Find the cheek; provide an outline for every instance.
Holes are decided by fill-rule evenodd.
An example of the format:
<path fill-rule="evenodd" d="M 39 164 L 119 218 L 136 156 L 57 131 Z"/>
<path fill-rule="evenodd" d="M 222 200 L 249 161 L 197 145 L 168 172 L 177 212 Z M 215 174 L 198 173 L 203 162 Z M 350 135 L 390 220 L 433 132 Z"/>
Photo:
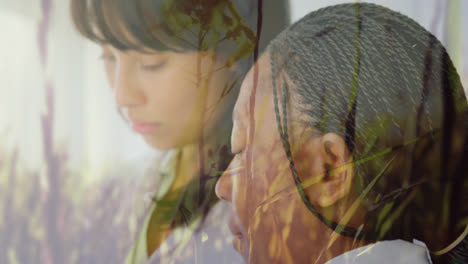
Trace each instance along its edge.
<path fill-rule="evenodd" d="M 183 131 L 193 118 L 196 111 L 198 96 L 198 90 L 195 84 L 187 80 L 188 76 L 181 73 L 176 69 L 170 68 L 158 73 L 152 74 L 147 74 L 140 77 L 140 85 L 146 94 L 148 111 L 154 114 L 157 119 L 167 124 L 175 125 L 174 129 L 180 130 L 179 132 Z"/>
<path fill-rule="evenodd" d="M 289 162 L 279 141 L 267 137 L 265 144 L 255 146 L 255 151 L 253 154 L 253 160 L 252 164 L 254 173 L 253 177 L 255 186 L 257 186 L 258 194 L 261 194 L 261 202 L 269 200 L 276 194 L 292 184 L 289 167 Z M 260 141 L 261 137 L 258 137 L 258 141 Z"/>
<path fill-rule="evenodd" d="M 286 256 L 292 256 L 292 249 L 297 245 L 296 241 L 306 241 L 304 236 L 293 229 L 300 223 L 301 213 L 298 209 L 298 201 L 294 199 L 293 195 L 287 195 L 262 208 L 261 212 L 257 214 L 249 230 L 250 252 L 252 262 L 257 263 L 281 263 L 288 262 Z M 309 263 L 307 262 L 296 262 L 299 263 Z"/>
<path fill-rule="evenodd" d="M 253 159 L 250 165 L 252 168 L 244 167 L 243 173 L 237 176 L 234 185 L 234 195 L 233 199 L 236 201 L 238 210 L 242 212 L 242 216 L 244 219 L 244 223 L 248 229 L 258 225 L 262 220 L 262 215 L 274 208 L 269 206 L 280 196 L 277 195 L 286 189 L 295 191 L 294 186 L 289 170 L 289 165 L 288 161 L 284 156 L 275 152 L 283 150 L 280 148 L 257 148 L 258 151 L 253 152 Z M 244 153 L 242 162 L 242 166 L 249 166 L 245 160 L 246 158 Z M 249 171 L 253 172 L 249 176 Z"/>
<path fill-rule="evenodd" d="M 234 89 L 235 80 L 236 76 L 233 75 L 230 71 L 226 70 L 222 70 L 214 73 L 209 76 L 209 80 L 206 98 L 206 103 L 207 109 L 212 108 L 220 108 L 222 109 L 229 104 L 234 102 L 237 96 L 237 90 Z"/>
<path fill-rule="evenodd" d="M 261 183 L 260 185 L 255 182 L 254 177 L 248 173 L 249 168 L 247 168 L 248 164 L 246 161 L 246 157 L 245 153 L 236 156 L 232 162 L 230 168 L 239 169 L 240 171 L 239 173 L 232 176 L 232 185 L 233 189 L 232 194 L 232 200 L 234 207 L 236 215 L 238 216 L 245 233 L 245 235 L 248 229 L 251 224 L 252 218 L 255 212 L 255 209 L 263 197 L 261 187 Z"/>

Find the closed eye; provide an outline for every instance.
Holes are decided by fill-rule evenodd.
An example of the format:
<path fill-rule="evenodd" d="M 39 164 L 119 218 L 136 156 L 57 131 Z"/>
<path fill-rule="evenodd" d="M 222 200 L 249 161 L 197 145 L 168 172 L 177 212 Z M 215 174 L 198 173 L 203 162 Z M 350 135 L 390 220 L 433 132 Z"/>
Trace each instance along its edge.
<path fill-rule="evenodd" d="M 111 63 L 115 62 L 115 57 L 112 55 L 107 54 L 103 53 L 104 54 L 101 54 L 99 58 L 102 60 L 106 63 L 113 62 Z"/>
<path fill-rule="evenodd" d="M 239 174 L 243 172 L 245 168 L 244 166 L 237 166 L 239 167 L 231 168 L 230 168 L 224 171 L 224 174 L 228 174 L 232 176 L 235 175 Z"/>
<path fill-rule="evenodd" d="M 143 64 L 139 67 L 142 67 L 140 68 L 146 71 L 154 71 L 158 70 L 162 68 L 166 65 L 166 62 L 161 62 L 163 63 L 151 64 Z"/>
<path fill-rule="evenodd" d="M 233 149 L 232 147 L 231 152 L 231 154 L 234 156 L 241 154 L 242 154 L 242 149 Z"/>

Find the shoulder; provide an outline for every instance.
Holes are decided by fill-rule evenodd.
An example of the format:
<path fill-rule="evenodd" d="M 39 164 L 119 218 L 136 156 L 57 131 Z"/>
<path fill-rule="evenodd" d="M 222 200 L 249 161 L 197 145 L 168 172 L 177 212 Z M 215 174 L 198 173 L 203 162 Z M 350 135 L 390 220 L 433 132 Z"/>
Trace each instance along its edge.
<path fill-rule="evenodd" d="M 203 222 L 199 221 L 190 226 L 179 228 L 173 232 L 160 248 L 152 255 L 149 263 L 217 263 L 221 264 L 226 263 L 244 263 L 241 257 L 234 249 L 232 245 L 233 236 L 229 230 L 228 222 L 231 205 L 223 201 L 219 201 L 213 207 Z"/>
<path fill-rule="evenodd" d="M 390 240 L 388 241 L 382 241 L 352 250 L 330 260 L 325 264 L 345 264 L 358 263 L 362 264 L 371 263 L 388 264 L 392 263 L 425 264 L 432 264 L 427 247 L 421 242 L 415 240 L 415 243 L 408 242 L 403 240 Z"/>
<path fill-rule="evenodd" d="M 134 181 L 134 187 L 132 193 L 132 202 L 137 214 L 141 214 L 150 207 L 152 199 L 165 183 L 165 179 L 167 180 L 167 176 L 174 173 L 172 163 L 178 150 L 171 150 L 164 152 L 159 152 L 149 159 L 148 164 L 142 175 L 137 175 Z"/>

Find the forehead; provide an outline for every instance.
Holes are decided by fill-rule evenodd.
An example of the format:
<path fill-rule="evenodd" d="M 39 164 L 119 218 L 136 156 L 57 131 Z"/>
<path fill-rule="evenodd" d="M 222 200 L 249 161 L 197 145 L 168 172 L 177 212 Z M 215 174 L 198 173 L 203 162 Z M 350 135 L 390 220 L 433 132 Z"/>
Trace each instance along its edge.
<path fill-rule="evenodd" d="M 254 95 L 256 104 L 268 96 L 272 91 L 271 71 L 270 58 L 268 52 L 265 52 L 253 67 L 249 71 L 242 83 L 237 101 L 234 110 L 234 119 L 238 119 L 246 115 L 248 111 L 249 107 L 250 100 L 252 99 L 252 95 Z"/>

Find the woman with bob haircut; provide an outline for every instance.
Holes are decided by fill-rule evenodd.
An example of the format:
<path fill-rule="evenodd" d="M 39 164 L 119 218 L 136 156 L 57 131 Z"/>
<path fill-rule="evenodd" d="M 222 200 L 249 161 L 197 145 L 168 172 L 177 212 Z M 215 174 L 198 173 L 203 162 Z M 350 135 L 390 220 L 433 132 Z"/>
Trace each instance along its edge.
<path fill-rule="evenodd" d="M 215 190 L 219 198 L 232 202 L 234 209 L 230 221 L 231 232 L 235 235 L 234 246 L 248 263 L 467 263 L 468 167 L 468 105 L 459 76 L 446 50 L 434 36 L 414 21 L 399 13 L 374 4 L 357 3 L 332 6 L 310 13 L 276 37 L 244 80 L 233 113 L 232 152 L 236 155 L 218 182 Z"/>
<path fill-rule="evenodd" d="M 257 56 L 259 50 L 289 23 L 287 0 L 277 0 L 274 5 L 262 6 L 261 1 L 231 0 L 199 1 L 169 0 L 71 0 L 71 10 L 74 23 L 79 33 L 102 46 L 102 56 L 108 80 L 114 94 L 116 103 L 120 113 L 136 133 L 141 134 L 144 140 L 153 148 L 165 152 L 153 166 L 157 172 L 149 173 L 140 185 L 136 200 L 138 227 L 136 240 L 126 259 L 126 263 L 233 263 L 228 251 L 233 247 L 224 245 L 225 238 L 230 232 L 224 232 L 223 217 L 228 211 L 225 203 L 219 203 L 214 193 L 215 183 L 232 157 L 229 151 L 229 142 L 232 123 L 230 116 L 241 81 Z"/>

